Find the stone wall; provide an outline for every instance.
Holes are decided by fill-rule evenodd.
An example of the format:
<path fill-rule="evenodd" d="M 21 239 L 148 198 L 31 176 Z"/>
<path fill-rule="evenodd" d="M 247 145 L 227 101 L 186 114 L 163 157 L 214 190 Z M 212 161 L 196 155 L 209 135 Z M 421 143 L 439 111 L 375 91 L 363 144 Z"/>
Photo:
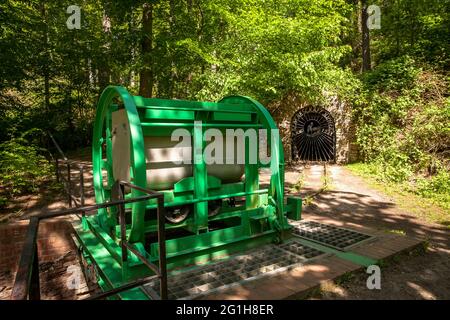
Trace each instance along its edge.
<path fill-rule="evenodd" d="M 353 162 L 358 159 L 358 149 L 355 140 L 355 133 L 356 129 L 352 121 L 350 106 L 341 102 L 335 98 L 330 98 L 328 104 L 321 106 L 330 112 L 334 119 L 336 131 L 336 163 L 344 163 Z M 303 101 L 297 96 L 290 94 L 280 101 L 272 104 L 268 106 L 269 109 L 280 130 L 280 134 L 284 148 L 286 162 L 291 162 L 291 119 L 297 111 L 311 104 L 309 104 Z"/>

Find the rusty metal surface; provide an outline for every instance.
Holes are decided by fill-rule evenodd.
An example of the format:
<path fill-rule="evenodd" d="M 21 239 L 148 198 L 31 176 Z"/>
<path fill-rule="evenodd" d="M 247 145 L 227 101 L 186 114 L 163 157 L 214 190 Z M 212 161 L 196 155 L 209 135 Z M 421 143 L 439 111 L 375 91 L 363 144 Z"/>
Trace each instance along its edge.
<path fill-rule="evenodd" d="M 31 287 L 34 290 L 30 293 L 30 298 L 39 299 L 39 270 L 37 266 L 37 247 L 36 242 L 39 224 L 39 219 L 35 217 L 32 217 L 29 224 L 26 237 L 21 256 L 11 296 L 11 300 L 23 300 L 27 299 Z M 31 281 L 35 283 L 31 286 Z"/>

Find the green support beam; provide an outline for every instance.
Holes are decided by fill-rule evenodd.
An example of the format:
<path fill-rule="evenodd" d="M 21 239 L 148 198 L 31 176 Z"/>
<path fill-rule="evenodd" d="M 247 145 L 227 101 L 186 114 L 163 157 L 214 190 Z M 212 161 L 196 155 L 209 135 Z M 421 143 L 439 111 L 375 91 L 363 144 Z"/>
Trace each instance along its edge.
<path fill-rule="evenodd" d="M 284 156 L 276 124 L 265 107 L 249 97 L 237 96 L 227 97 L 218 102 L 205 102 L 148 98 L 130 95 L 124 87 L 110 86 L 103 91 L 98 103 L 94 126 L 92 151 L 93 163 L 93 180 L 96 202 L 101 203 L 112 200 L 112 185 L 124 177 L 115 176 L 118 165 L 122 165 L 129 174 L 129 182 L 143 188 L 150 188 L 148 182 L 153 176 L 152 162 L 149 141 L 159 141 L 152 156 L 172 152 L 165 146 L 174 129 L 185 129 L 191 136 L 191 151 L 192 161 L 190 175 L 182 177 L 163 190 L 157 190 L 164 194 L 164 207 L 171 212 L 188 212 L 184 221 L 173 223 L 166 222 L 167 238 L 166 242 L 168 268 L 176 268 L 207 261 L 283 239 L 283 234 L 291 230 L 286 217 L 300 219 L 301 199 L 290 198 L 286 207 L 284 203 Z M 105 290 L 121 285 L 127 281 L 152 274 L 141 261 L 129 252 L 127 261 L 122 261 L 119 225 L 116 208 L 98 210 L 97 215 L 86 219 L 85 227 L 77 229 L 78 236 L 90 259 L 96 262 L 101 270 L 100 284 Z M 245 165 L 241 181 L 224 181 L 213 174 L 203 155 L 206 146 L 205 131 L 211 128 L 223 133 L 228 129 L 256 130 L 258 139 L 260 129 L 267 130 L 271 159 L 269 164 L 259 162 L 250 163 L 251 138 L 245 138 Z M 154 199 L 146 202 L 138 202 L 126 206 L 126 239 L 138 249 L 145 258 L 154 263 L 159 257 L 157 241 L 156 203 Z M 259 189 L 259 169 L 267 167 L 271 170 L 269 189 Z M 145 293 L 139 290 L 131 290 L 120 298 L 145 298 Z M 139 197 L 143 192 L 134 189 L 126 191 L 126 198 Z M 128 128 L 122 145 L 118 143 L 119 131 Z M 114 119 L 119 119 L 122 113 L 124 117 L 122 127 L 114 127 Z M 167 172 L 168 180 L 178 170 L 169 166 Z M 125 151 L 129 149 L 129 156 Z"/>

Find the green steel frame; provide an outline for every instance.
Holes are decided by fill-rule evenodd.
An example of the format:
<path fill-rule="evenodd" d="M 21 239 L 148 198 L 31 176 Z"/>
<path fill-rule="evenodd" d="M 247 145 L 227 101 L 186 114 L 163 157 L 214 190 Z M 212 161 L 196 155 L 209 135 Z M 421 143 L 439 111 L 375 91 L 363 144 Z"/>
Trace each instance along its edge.
<path fill-rule="evenodd" d="M 94 127 L 92 151 L 93 169 L 93 180 L 96 202 L 103 203 L 114 199 L 113 185 L 117 182 L 112 170 L 112 143 L 111 122 L 112 112 L 122 108 L 126 110 L 130 132 L 130 174 L 133 185 L 147 189 L 147 170 L 144 146 L 144 136 L 168 136 L 177 128 L 186 128 L 192 133 L 193 175 L 177 182 L 172 189 L 160 191 L 164 194 L 164 208 L 188 204 L 193 206 L 193 211 L 185 221 L 175 224 L 166 223 L 165 230 L 177 231 L 181 234 L 165 240 L 168 270 L 206 262 L 267 243 L 282 241 L 290 236 L 290 226 L 287 221 L 287 217 L 298 220 L 301 213 L 301 198 L 289 197 L 284 204 L 284 155 L 276 124 L 265 107 L 251 98 L 242 96 L 229 96 L 216 103 L 148 98 L 130 95 L 124 87 L 110 86 L 103 91 L 98 104 Z M 157 206 L 156 199 L 132 203 L 125 207 L 127 218 L 126 228 L 121 229 L 116 208 L 99 209 L 96 215 L 83 218 L 83 224 L 76 229 L 87 260 L 93 260 L 98 268 L 99 284 L 104 289 L 110 289 L 134 279 L 153 274 L 132 251 L 126 260 L 121 255 L 120 239 L 126 238 L 140 254 L 154 264 L 159 259 L 158 242 L 152 242 L 151 237 L 157 230 L 157 220 L 150 214 Z M 260 163 L 245 165 L 245 181 L 233 183 L 224 183 L 216 177 L 209 175 L 203 158 L 204 140 L 204 130 L 209 128 L 226 129 L 267 129 L 267 138 L 273 135 L 277 138 L 268 142 L 271 160 L 267 165 Z M 219 213 L 213 216 L 208 216 L 208 202 L 243 196 L 245 202 L 238 206 L 230 206 L 224 201 Z M 269 188 L 259 189 L 259 168 L 270 168 L 271 175 Z M 142 290 L 134 289 L 121 297 L 132 299 L 148 298 Z M 124 197 L 135 198 L 144 195 L 139 189 L 133 189 Z M 212 229 L 210 224 L 221 222 L 221 227 Z M 246 158 L 250 148 L 246 140 Z"/>

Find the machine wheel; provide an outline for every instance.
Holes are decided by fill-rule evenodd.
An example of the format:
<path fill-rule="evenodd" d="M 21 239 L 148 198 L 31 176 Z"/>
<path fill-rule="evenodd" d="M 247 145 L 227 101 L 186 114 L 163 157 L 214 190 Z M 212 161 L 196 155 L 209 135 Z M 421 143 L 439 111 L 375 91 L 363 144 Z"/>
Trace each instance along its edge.
<path fill-rule="evenodd" d="M 171 207 L 165 208 L 165 217 L 168 222 L 173 223 L 179 223 L 185 220 L 188 216 L 190 212 L 190 206 L 185 205 L 187 206 L 175 207 Z"/>
<path fill-rule="evenodd" d="M 219 213 L 222 206 L 222 200 L 218 199 L 218 200 L 209 201 L 208 204 L 208 216 L 211 217 L 216 215 Z"/>

